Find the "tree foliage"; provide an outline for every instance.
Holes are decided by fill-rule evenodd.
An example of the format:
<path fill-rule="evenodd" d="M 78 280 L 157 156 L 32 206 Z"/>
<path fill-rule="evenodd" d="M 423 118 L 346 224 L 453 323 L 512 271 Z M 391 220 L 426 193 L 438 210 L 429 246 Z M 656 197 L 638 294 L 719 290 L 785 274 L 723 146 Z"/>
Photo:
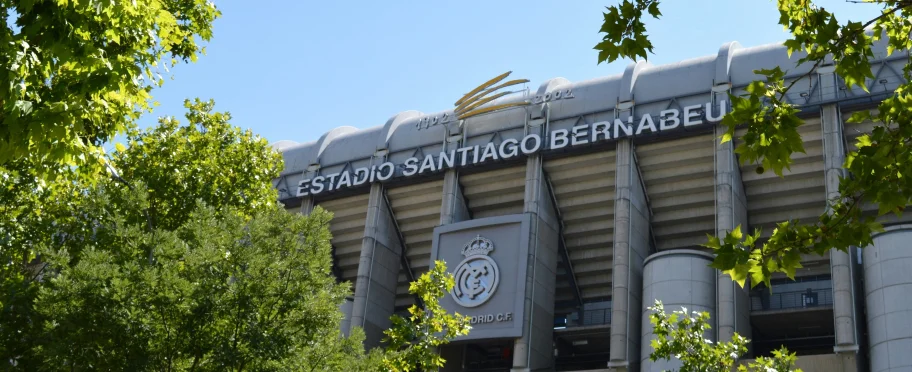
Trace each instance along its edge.
<path fill-rule="evenodd" d="M 908 61 L 903 70 L 904 82 L 887 98 L 880 102 L 876 114 L 865 111 L 855 113 L 848 121 L 854 123 L 870 120 L 875 122 L 874 132 L 857 137 L 856 150 L 848 153 L 844 165 L 851 175 L 840 180 L 838 197 L 828 201 L 828 209 L 815 221 L 785 221 L 778 223 L 769 239 L 759 244 L 760 233 L 745 234 L 738 228 L 723 237 L 711 237 L 706 246 L 714 249 L 717 255 L 713 266 L 727 272 L 742 285 L 749 276 L 753 285 L 768 283 L 773 273 L 780 272 L 792 278 L 803 254 L 823 255 L 831 248 L 847 251 L 850 246 L 866 247 L 872 243 L 872 234 L 883 230 L 875 217 L 864 212 L 864 205 L 876 205 L 880 215 L 891 213 L 901 214 L 912 198 L 912 149 L 909 142 L 912 134 L 912 61 Z M 771 170 L 780 176 L 791 167 L 793 153 L 804 151 L 798 128 L 804 121 L 798 117 L 798 108 L 786 100 L 785 95 L 801 78 L 815 72 L 817 68 L 831 62 L 848 89 L 858 87 L 867 90 L 866 79 L 873 79 L 871 60 L 874 56 L 872 46 L 875 41 L 885 40 L 888 53 L 912 49 L 912 1 L 874 0 L 864 2 L 883 7 L 880 15 L 865 22 L 840 22 L 834 14 L 808 0 L 776 0 L 780 16 L 779 22 L 791 35 L 783 44 L 790 55 L 797 54 L 796 65 L 811 67 L 804 76 L 790 76 L 779 67 L 754 71 L 762 78 L 749 84 L 744 96 L 730 95 L 731 111 L 721 120 L 727 131 L 720 140 L 724 142 L 732 140 L 738 127 L 745 127 L 746 131 L 735 151 L 743 163 L 759 163 L 758 171 Z M 659 16 L 659 0 L 624 0 L 619 5 L 610 7 L 603 26 L 604 40 L 595 47 L 599 52 L 599 61 L 612 61 L 618 58 L 645 58 L 652 49 L 642 18 L 644 8 L 653 16 Z"/>
<path fill-rule="evenodd" d="M 64 177 L 49 181 L 20 168 L 26 161 L 18 161 L 0 169 L 0 258 L 0 357 L 24 370 L 65 368 L 100 369 L 129 361 L 141 369 L 175 369 L 190 358 L 198 361 L 198 366 L 239 366 L 250 362 L 283 360 L 283 354 L 309 340 L 300 333 L 303 328 L 324 335 L 337 328 L 338 306 L 347 290 L 332 277 L 326 212 L 290 220 L 276 202 L 276 192 L 270 185 L 280 166 L 280 157 L 263 139 L 229 125 L 229 114 L 212 112 L 212 103 L 188 103 L 188 126 L 166 117 L 158 127 L 131 133 L 129 147 L 107 157 L 114 177 L 86 183 Z M 238 329 L 226 334 L 233 321 Z M 228 345 L 216 339 L 237 341 Z"/>
<path fill-rule="evenodd" d="M 109 186 L 91 198 L 93 236 L 67 240 L 62 246 L 46 250 L 43 259 L 55 272 L 40 289 L 35 306 L 44 324 L 37 354 L 46 370 L 236 370 L 281 370 L 299 352 L 321 342 L 340 326 L 341 316 L 338 308 L 348 291 L 332 276 L 328 226 L 330 215 L 319 209 L 307 217 L 291 214 L 278 207 L 257 213 L 248 219 L 228 207 L 219 212 L 200 204 L 186 223 L 173 230 L 158 228 L 149 231 L 142 222 L 131 223 L 120 213 L 104 210 L 104 206 L 113 203 L 139 209 L 147 200 L 124 186 Z"/>
<path fill-rule="evenodd" d="M 453 275 L 446 272 L 446 264 L 442 261 L 435 261 L 432 269 L 410 284 L 409 292 L 418 295 L 425 307 L 413 305 L 409 308 L 409 317 L 392 316 L 392 327 L 384 332 L 386 334 L 387 352 L 383 359 L 384 371 L 435 371 L 444 365 L 445 361 L 438 353 L 438 347 L 448 343 L 451 339 L 468 334 L 470 328 L 469 317 L 458 314 L 449 314 L 439 303 L 439 299 L 454 288 L 455 282 Z"/>
<path fill-rule="evenodd" d="M 0 72 L 3 87 L 0 91 L 0 167 L 22 161 L 27 162 L 29 172 L 42 178 L 71 174 L 63 171 L 74 165 L 82 176 L 97 176 L 103 168 L 103 143 L 130 129 L 141 113 L 152 109 L 151 88 L 162 85 L 168 68 L 182 61 L 193 61 L 204 51 L 200 43 L 212 38 L 212 23 L 220 14 L 212 2 L 205 0 L 145 0 L 123 1 L 89 0 L 2 0 L 0 7 L 9 18 L 0 28 L 0 61 L 5 67 Z"/>
<path fill-rule="evenodd" d="M 230 124 L 231 116 L 228 112 L 214 112 L 214 102 L 197 100 L 185 102 L 187 123 L 183 125 L 173 117 L 160 117 L 158 125 L 143 131 L 130 131 L 127 148 L 118 144 L 118 151 L 111 155 L 111 162 L 122 180 L 128 183 L 132 180 L 142 180 L 149 195 L 148 216 L 155 226 L 173 228 L 186 222 L 198 199 L 216 209 L 234 207 L 243 215 L 249 215 L 260 209 L 275 206 L 278 196 L 270 181 L 281 171 L 282 162 L 280 154 L 272 150 L 266 139 L 255 135 L 249 130 L 244 131 Z"/>
<path fill-rule="evenodd" d="M 261 138 L 230 125 L 230 114 L 213 111 L 213 102 L 187 101 L 187 124 L 162 117 L 158 126 L 142 131 L 130 131 L 128 145 L 106 156 L 111 177 L 84 183 L 78 176 L 48 180 L 17 167 L 28 162 L 20 160 L 0 169 L 0 323 L 0 365 L 10 370 L 122 370 L 153 371 L 192 370 L 242 370 L 380 371 L 393 366 L 405 372 L 443 363 L 435 348 L 468 331 L 468 319 L 446 313 L 438 301 L 455 282 L 442 263 L 411 286 L 410 290 L 423 299 L 424 308 L 412 307 L 409 319 L 393 318 L 395 327 L 387 332 L 391 347 L 364 352 L 364 332 L 354 327 L 349 337 L 342 336 L 340 303 L 352 292 L 348 283 L 338 283 L 333 273 L 328 225 L 332 215 L 318 207 L 307 217 L 286 212 L 277 202 L 277 194 L 271 183 L 281 167 L 281 157 Z"/>
<path fill-rule="evenodd" d="M 603 41 L 596 45 L 594 49 L 599 50 L 598 63 L 606 62 L 610 63 L 620 58 L 635 58 L 639 56 L 646 60 L 647 54 L 653 52 L 653 46 L 646 33 L 646 28 L 642 19 L 644 10 L 654 18 L 660 18 L 659 0 L 637 0 L 633 2 L 625 0 L 620 5 L 607 7 L 608 13 L 603 13 L 604 21 L 599 33 L 605 33 Z"/>
<path fill-rule="evenodd" d="M 681 363 L 680 372 L 730 372 L 737 366 L 737 371 L 748 372 L 801 372 L 801 369 L 793 369 L 797 356 L 783 347 L 773 352 L 773 357 L 760 357 L 749 363 L 739 363 L 739 358 L 746 353 L 749 341 L 735 332 L 731 342 L 714 342 L 705 337 L 710 332 L 709 313 L 693 311 L 689 315 L 686 308 L 669 314 L 665 312 L 662 302 L 657 300 L 653 306 L 648 308 L 651 312 L 650 318 L 656 338 L 651 341 L 653 351 L 650 355 L 650 361 L 675 359 Z"/>

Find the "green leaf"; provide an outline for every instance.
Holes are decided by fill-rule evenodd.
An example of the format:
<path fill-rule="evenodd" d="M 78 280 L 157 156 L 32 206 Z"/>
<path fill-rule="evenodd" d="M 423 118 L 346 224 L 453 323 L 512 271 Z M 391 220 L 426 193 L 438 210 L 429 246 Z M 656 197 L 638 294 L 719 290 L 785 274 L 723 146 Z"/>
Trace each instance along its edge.
<path fill-rule="evenodd" d="M 653 50 L 653 45 L 645 32 L 646 28 L 642 20 L 644 11 L 654 18 L 660 18 L 659 0 L 624 0 L 616 6 L 607 7 L 607 12 L 602 13 L 604 20 L 599 32 L 605 34 L 600 42 L 593 48 L 598 51 L 598 63 L 615 61 L 619 58 L 625 58 L 635 60 L 639 57 L 645 60 Z"/>
<path fill-rule="evenodd" d="M 103 144 L 135 127 L 141 114 L 151 109 L 151 80 L 136 79 L 139 72 L 171 59 L 192 60 L 201 52 L 201 45 L 212 38 L 212 24 L 221 14 L 211 2 L 192 0 L 139 0 L 124 2 L 101 1 L 88 6 L 61 0 L 38 6 L 34 0 L 13 1 L 8 6 L 16 9 L 7 24 L 27 25 L 8 33 L 9 42 L 0 45 L 7 60 L 5 97 L 7 102 L 3 116 L 7 125 L 0 126 L 0 138 L 4 139 L 0 153 L 0 168 L 27 161 L 37 177 L 49 180 L 59 177 L 80 178 L 86 182 L 96 182 L 106 177 Z"/>
<path fill-rule="evenodd" d="M 738 264 L 731 269 L 722 272 L 728 275 L 732 278 L 732 280 L 739 284 L 739 286 L 744 287 L 748 275 L 752 270 L 755 266 L 745 263 L 747 264 Z"/>

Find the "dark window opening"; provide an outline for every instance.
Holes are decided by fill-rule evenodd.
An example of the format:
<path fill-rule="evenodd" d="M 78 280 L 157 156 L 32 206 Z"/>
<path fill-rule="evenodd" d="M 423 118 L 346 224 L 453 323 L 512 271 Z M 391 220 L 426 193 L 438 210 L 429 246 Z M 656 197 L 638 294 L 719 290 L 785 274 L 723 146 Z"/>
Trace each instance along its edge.
<path fill-rule="evenodd" d="M 611 323 L 611 300 L 602 301 L 588 302 L 583 304 L 582 309 L 564 314 L 555 314 L 554 326 L 556 329 L 589 326 L 607 325 Z"/>
<path fill-rule="evenodd" d="M 604 369 L 610 358 L 609 352 L 610 342 L 610 329 L 606 327 L 594 327 L 590 328 L 580 327 L 560 329 L 554 329 L 553 347 L 554 371 L 579 371 Z"/>
<path fill-rule="evenodd" d="M 479 372 L 507 371 L 512 368 L 513 354 L 513 340 L 503 340 L 481 343 L 473 343 L 464 345 L 464 371 Z"/>
<path fill-rule="evenodd" d="M 772 290 L 760 284 L 751 293 L 751 323 L 752 327 L 751 344 L 754 356 L 771 356 L 773 351 L 785 346 L 790 351 L 802 355 L 831 354 L 835 343 L 832 303 L 832 284 L 830 274 L 798 277 L 794 280 L 784 279 L 770 281 Z"/>
<path fill-rule="evenodd" d="M 835 343 L 835 335 L 817 336 L 800 337 L 784 339 L 775 339 L 767 340 L 755 338 L 752 342 L 754 350 L 754 356 L 772 357 L 772 352 L 784 346 L 791 352 L 793 352 L 800 356 L 803 355 L 813 355 L 832 354 Z"/>
<path fill-rule="evenodd" d="M 779 279 L 771 281 L 772 292 L 765 285 L 760 284 L 751 291 L 751 311 L 765 311 L 825 307 L 831 307 L 833 303 L 832 286 L 831 276 L 828 274 L 802 277 L 797 277 L 794 281 L 789 279 Z"/>

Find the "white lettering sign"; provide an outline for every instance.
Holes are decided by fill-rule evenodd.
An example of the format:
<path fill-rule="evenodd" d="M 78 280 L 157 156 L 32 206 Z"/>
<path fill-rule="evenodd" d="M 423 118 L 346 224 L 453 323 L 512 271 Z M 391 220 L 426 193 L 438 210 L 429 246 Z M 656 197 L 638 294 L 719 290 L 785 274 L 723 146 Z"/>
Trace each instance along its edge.
<path fill-rule="evenodd" d="M 543 138 L 538 134 L 529 134 L 520 139 L 507 139 L 498 144 L 491 142 L 481 145 L 464 147 L 437 154 L 429 154 L 422 158 L 410 157 L 398 166 L 390 161 L 367 168 L 359 168 L 349 171 L 318 176 L 298 182 L 297 197 L 316 195 L 326 191 L 334 191 L 380 181 L 386 181 L 396 177 L 408 177 L 458 167 L 462 167 L 511 158 L 522 155 L 528 155 L 546 150 L 557 150 L 634 136 L 658 133 L 682 127 L 689 127 L 709 123 L 719 122 L 725 114 L 727 108 L 725 100 L 719 100 L 718 109 L 714 111 L 711 103 L 684 107 L 683 110 L 674 109 L 662 110 L 657 117 L 645 115 L 636 120 L 632 117 L 579 125 L 566 129 L 556 129 L 551 131 L 548 137 Z M 566 91 L 557 96 L 551 95 L 548 100 L 572 98 L 572 92 Z M 449 119 L 446 115 L 436 122 Z"/>
<path fill-rule="evenodd" d="M 513 320 L 513 315 L 510 311 L 506 313 L 475 315 L 470 316 L 470 324 L 478 324 L 500 322 L 504 322 Z"/>

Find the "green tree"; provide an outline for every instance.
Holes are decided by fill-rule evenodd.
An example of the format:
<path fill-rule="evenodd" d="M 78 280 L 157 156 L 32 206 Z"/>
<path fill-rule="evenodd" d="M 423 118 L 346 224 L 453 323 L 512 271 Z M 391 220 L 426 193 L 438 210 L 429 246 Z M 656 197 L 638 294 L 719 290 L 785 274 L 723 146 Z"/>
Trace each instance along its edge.
<path fill-rule="evenodd" d="M 423 298 L 424 309 L 413 308 L 410 319 L 394 318 L 389 352 L 379 349 L 364 351 L 362 330 L 355 328 L 349 338 L 341 336 L 339 304 L 350 292 L 349 283 L 337 283 L 331 272 L 329 222 L 332 216 L 319 207 L 308 217 L 286 213 L 276 202 L 277 194 L 271 184 L 281 167 L 281 158 L 263 139 L 229 125 L 229 114 L 214 112 L 212 102 L 188 101 L 187 125 L 164 117 L 157 127 L 129 133 L 128 145 L 107 156 L 111 178 L 88 182 L 66 177 L 50 180 L 9 167 L 0 172 L 0 245 L 0 364 L 15 370 L 225 370 L 380 371 L 393 364 L 402 370 L 414 370 L 443 362 L 435 348 L 469 329 L 465 317 L 447 315 L 438 301 L 454 284 L 442 263 L 411 286 L 411 291 Z"/>
<path fill-rule="evenodd" d="M 114 178 L 95 181 L 65 177 L 47 180 L 29 171 L 25 161 L 18 161 L 0 170 L 0 287 L 0 356 L 5 361 L 17 359 L 22 366 L 35 361 L 36 343 L 40 341 L 42 321 L 34 306 L 38 290 L 44 283 L 38 280 L 42 275 L 59 269 L 37 261 L 40 253 L 64 249 L 73 257 L 79 257 L 96 233 L 96 227 L 87 221 L 104 219 L 103 213 L 117 214 L 132 226 L 141 226 L 148 231 L 173 231 L 186 224 L 199 201 L 218 211 L 228 209 L 239 216 L 247 217 L 276 207 L 276 193 L 270 184 L 281 166 L 280 156 L 260 137 L 239 130 L 228 123 L 230 114 L 212 112 L 212 103 L 188 102 L 188 124 L 181 127 L 175 119 L 164 118 L 159 126 L 145 131 L 131 131 L 129 139 L 132 146 L 107 157 Z M 115 184 L 142 196 L 141 202 L 126 203 L 120 198 L 99 206 L 94 204 L 98 188 L 112 190 Z M 155 258 L 150 249 L 147 259 Z"/>
<path fill-rule="evenodd" d="M 453 275 L 446 272 L 446 264 L 442 261 L 435 261 L 432 268 L 410 284 L 409 292 L 419 296 L 425 306 L 411 305 L 408 317 L 393 315 L 391 328 L 385 331 L 387 348 L 383 361 L 384 370 L 393 371 L 435 371 L 446 362 L 439 354 L 438 348 L 456 337 L 468 334 L 470 327 L 469 317 L 458 314 L 449 314 L 439 303 L 439 299 L 454 288 L 455 282 Z"/>
<path fill-rule="evenodd" d="M 282 169 L 281 155 L 272 149 L 266 139 L 253 134 L 250 130 L 244 131 L 230 124 L 231 116 L 228 112 L 214 112 L 214 101 L 204 102 L 197 99 L 185 101 L 187 123 L 183 125 L 173 117 L 160 117 L 158 125 L 143 131 L 130 131 L 127 148 L 118 144 L 116 152 L 110 156 L 115 171 L 123 182 L 142 181 L 149 196 L 148 219 L 157 227 L 174 228 L 186 222 L 198 199 L 216 209 L 233 207 L 243 215 L 249 215 L 260 209 L 269 208 L 277 204 L 278 195 L 271 182 Z"/>
<path fill-rule="evenodd" d="M 891 213 L 901 214 L 912 198 L 912 145 L 912 104 L 912 60 L 903 69 L 905 80 L 891 96 L 880 103 L 876 115 L 865 112 L 854 113 L 848 122 L 855 123 L 873 119 L 875 126 L 872 133 L 859 136 L 856 151 L 849 152 L 844 166 L 852 175 L 840 180 L 838 197 L 828 201 L 829 209 L 815 221 L 784 221 L 779 223 L 768 240 L 758 245 L 759 232 L 744 235 L 739 228 L 723 237 L 711 237 L 707 246 L 715 250 L 716 256 L 713 266 L 726 272 L 743 285 L 749 276 L 752 284 L 769 283 L 772 273 L 781 272 L 792 278 L 803 254 L 824 255 L 831 247 L 845 251 L 851 246 L 865 247 L 872 243 L 872 234 L 882 229 L 875 217 L 862 212 L 865 204 L 877 205 L 880 215 Z M 832 13 L 808 0 L 776 0 L 780 16 L 779 23 L 791 33 L 784 43 L 790 55 L 797 52 L 802 56 L 794 62 L 814 67 L 806 74 L 811 74 L 831 58 L 836 72 L 851 90 L 854 85 L 866 90 L 865 78 L 873 78 L 871 62 L 873 41 L 886 40 L 888 53 L 912 49 L 912 1 L 870 0 L 866 6 L 881 6 L 882 14 L 868 21 L 840 23 Z M 733 108 L 721 121 L 728 131 L 719 139 L 723 142 L 732 140 L 736 127 L 744 126 L 746 131 L 735 151 L 744 163 L 759 163 L 758 171 L 771 170 L 781 176 L 784 169 L 789 169 L 793 152 L 805 152 L 797 128 L 804 123 L 797 115 L 799 109 L 786 101 L 785 95 L 799 79 L 785 79 L 785 72 L 776 67 L 754 71 L 765 79 L 751 82 L 744 96 L 730 96 Z M 619 5 L 609 7 L 602 26 L 603 40 L 594 48 L 599 51 L 598 62 L 610 62 L 622 58 L 645 58 L 652 49 L 643 19 L 647 15 L 658 19 L 661 15 L 659 0 L 623 0 Z"/>
<path fill-rule="evenodd" d="M 686 307 L 669 314 L 665 312 L 662 302 L 657 300 L 653 306 L 648 308 L 651 312 L 650 319 L 655 337 L 651 342 L 653 351 L 650 355 L 650 360 L 678 360 L 682 364 L 678 372 L 730 372 L 737 366 L 738 371 L 749 372 L 801 372 L 801 369 L 793 369 L 797 358 L 794 353 L 789 353 L 785 347 L 775 351 L 773 358 L 761 357 L 747 364 L 739 363 L 738 359 L 747 351 L 749 340 L 735 333 L 731 342 L 714 342 L 705 338 L 711 328 L 709 324 L 710 317 L 707 312 L 693 312 L 688 315 Z"/>
<path fill-rule="evenodd" d="M 366 353 L 363 343 L 365 338 L 363 330 L 359 328 L 353 328 L 349 337 L 342 337 L 338 329 L 333 330 L 327 329 L 325 334 L 319 343 L 314 343 L 296 352 L 295 357 L 283 366 L 285 371 L 336 371 L 359 372 L 378 372 L 382 371 L 384 352 L 382 348 L 375 348 Z"/>
<path fill-rule="evenodd" d="M 83 197 L 79 187 L 61 180 L 46 182 L 35 177 L 26 169 L 0 169 L 0 356 L 2 365 L 9 360 L 21 360 L 27 365 L 32 358 L 36 327 L 40 326 L 35 318 L 33 303 L 38 291 L 38 279 L 43 267 L 35 264 L 39 245 L 51 244 L 55 236 L 49 232 L 70 224 L 75 215 L 76 206 Z"/>
<path fill-rule="evenodd" d="M 16 162 L 26 162 L 30 173 L 43 178 L 73 174 L 63 171 L 74 165 L 79 173 L 91 179 L 102 173 L 104 161 L 102 144 L 132 127 L 140 114 L 152 108 L 151 88 L 162 85 L 169 66 L 174 66 L 180 61 L 194 61 L 204 50 L 199 43 L 212 38 L 212 23 L 220 14 L 212 2 L 205 0 L 145 0 L 123 1 L 59 0 L 2 0 L 0 9 L 11 18 L 0 27 L 0 62 L 6 68 L 0 69 L 0 79 L 4 88 L 0 88 L 0 168 Z"/>
<path fill-rule="evenodd" d="M 37 353 L 43 370 L 194 370 L 209 371 L 282 370 L 298 356 L 320 346 L 327 336 L 337 337 L 342 316 L 338 308 L 348 293 L 347 284 L 337 283 L 332 273 L 328 225 L 331 215 L 318 207 L 309 217 L 288 213 L 278 205 L 245 218 L 232 207 L 217 211 L 200 203 L 186 223 L 173 230 L 159 227 L 149 231 L 144 221 L 131 222 L 120 212 L 106 207 L 114 204 L 137 210 L 149 201 L 143 194 L 120 185 L 110 185 L 94 192 L 86 207 L 93 233 L 43 251 L 43 260 L 55 270 L 38 292 L 35 307 L 44 323 Z"/>

